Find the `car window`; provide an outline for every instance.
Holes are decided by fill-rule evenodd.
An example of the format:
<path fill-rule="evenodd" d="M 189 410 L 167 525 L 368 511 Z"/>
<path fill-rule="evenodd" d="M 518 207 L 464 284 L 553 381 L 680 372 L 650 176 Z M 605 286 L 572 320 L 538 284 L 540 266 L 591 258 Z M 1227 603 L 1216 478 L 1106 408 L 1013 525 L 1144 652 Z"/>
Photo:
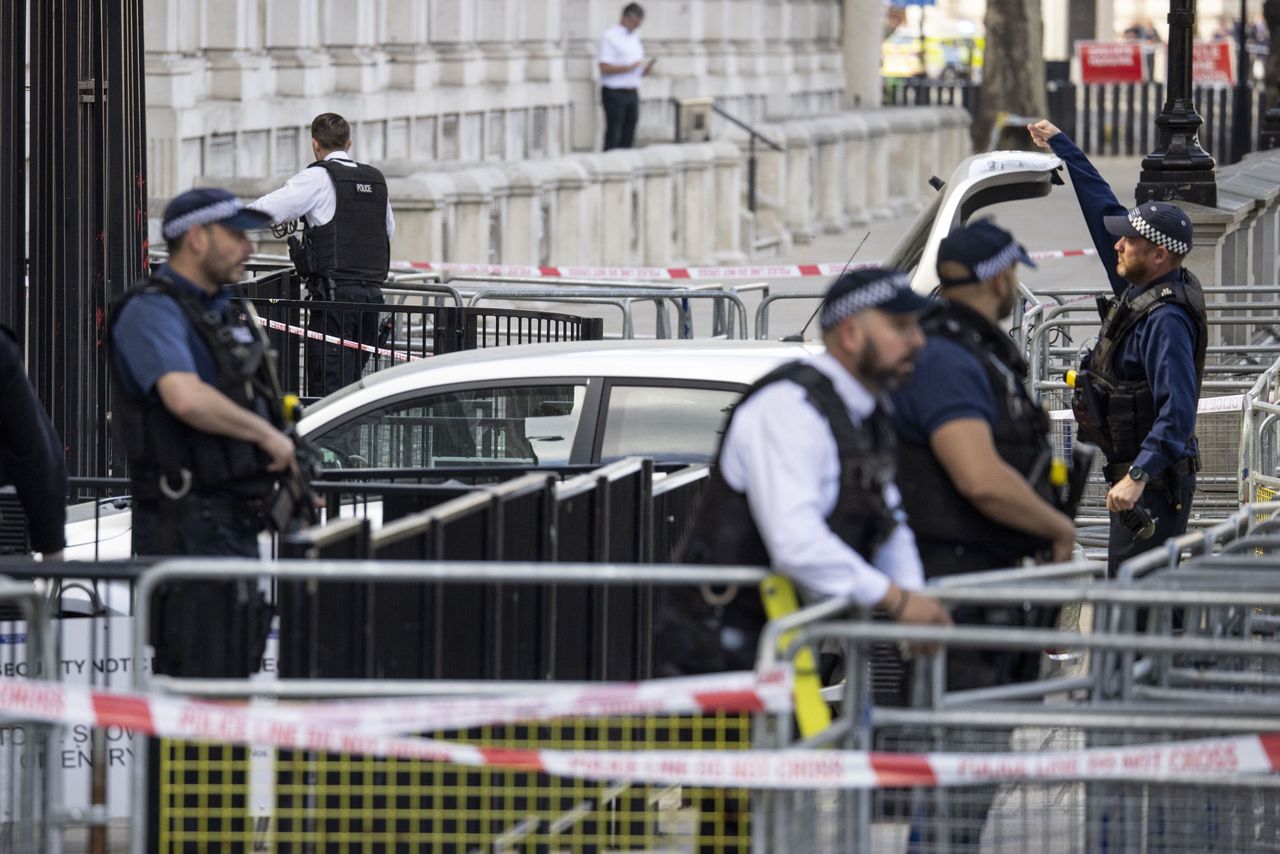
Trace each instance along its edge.
<path fill-rule="evenodd" d="M 714 458 L 730 409 L 740 399 L 743 389 L 730 389 L 613 385 L 608 396 L 600 456 L 600 462 L 609 462 L 629 456 L 648 456 L 660 461 L 697 462 L 709 461 Z"/>
<path fill-rule="evenodd" d="M 488 387 L 447 392 L 396 402 L 331 427 L 322 428 L 309 438 L 322 449 L 325 467 L 413 468 L 498 462 L 567 465 L 586 396 L 585 384 L 558 384 L 554 385 Z"/>

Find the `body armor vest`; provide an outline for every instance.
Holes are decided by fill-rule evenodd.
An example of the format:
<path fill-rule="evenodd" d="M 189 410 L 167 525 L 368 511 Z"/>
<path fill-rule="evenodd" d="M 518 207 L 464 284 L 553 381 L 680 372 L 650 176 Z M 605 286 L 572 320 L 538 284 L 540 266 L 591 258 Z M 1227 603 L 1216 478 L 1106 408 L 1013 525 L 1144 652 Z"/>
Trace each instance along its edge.
<path fill-rule="evenodd" d="M 1139 452 L 1142 442 L 1151 431 L 1157 415 L 1154 396 L 1149 379 L 1125 380 L 1118 376 L 1115 360 L 1121 343 L 1149 313 L 1165 303 L 1178 305 L 1190 315 L 1195 323 L 1197 336 L 1194 358 L 1197 399 L 1203 381 L 1208 332 L 1203 293 L 1199 281 L 1184 268 L 1181 279 L 1155 284 L 1143 291 L 1132 287 L 1119 298 L 1108 301 L 1097 344 L 1085 363 L 1086 373 L 1083 383 L 1078 379 L 1072 406 L 1077 415 L 1080 440 L 1097 444 L 1111 462 L 1131 462 Z M 1194 435 L 1185 437 L 1189 444 Z"/>
<path fill-rule="evenodd" d="M 270 459 L 253 444 L 191 428 L 168 411 L 156 392 L 139 398 L 127 393 L 118 374 L 113 381 L 113 432 L 124 444 L 134 496 L 141 500 L 179 500 L 191 492 L 221 491 L 253 499 L 269 496 L 278 478 L 267 470 Z M 155 275 L 125 294 L 112 309 L 112 318 L 118 318 L 128 302 L 140 293 L 164 294 L 176 302 L 212 355 L 218 374 L 213 386 L 237 404 L 279 425 L 271 400 L 268 355 L 260 337 L 240 316 L 233 303 L 220 313 L 207 308 L 197 296 L 180 290 Z"/>
<path fill-rule="evenodd" d="M 386 225 L 388 194 L 385 178 L 375 167 L 364 164 L 349 166 L 334 160 L 323 160 L 311 164 L 308 168 L 321 168 L 327 172 L 335 188 L 336 204 L 334 217 L 324 225 L 307 227 L 305 236 L 308 246 L 308 278 L 330 280 L 334 285 L 353 284 L 382 284 L 386 279 L 391 261 Z"/>
<path fill-rule="evenodd" d="M 772 372 L 748 389 L 739 405 L 761 389 L 773 383 L 789 379 L 805 389 L 808 399 L 830 423 L 840 458 L 840 492 L 832 512 L 826 520 L 832 531 L 869 562 L 897 523 L 884 498 L 884 488 L 894 480 L 894 437 L 891 427 L 879 407 L 863 423 L 855 425 L 830 380 L 811 365 L 795 361 Z M 732 489 L 720 474 L 718 457 L 708 491 L 702 502 L 699 517 L 683 550 L 684 562 L 769 566 L 772 562 L 749 510 L 747 496 Z"/>
<path fill-rule="evenodd" d="M 860 424 L 854 424 L 830 380 L 810 364 L 795 361 L 772 372 L 752 386 L 739 404 L 766 386 L 787 379 L 806 389 L 809 400 L 829 421 L 840 459 L 840 488 L 836 503 L 826 520 L 831 530 L 869 561 L 898 523 L 884 498 L 885 486 L 894 479 L 894 435 L 886 417 L 878 410 Z M 700 590 L 674 589 L 664 592 L 656 623 L 658 672 L 663 674 L 694 673 L 750 668 L 754 665 L 757 637 L 767 618 L 758 591 L 729 588 L 722 591 L 704 587 Z M 679 560 L 690 563 L 769 566 L 772 562 L 750 511 L 746 495 L 731 488 L 720 473 L 718 458 L 690 535 L 682 547 Z"/>
<path fill-rule="evenodd" d="M 948 340 L 964 349 L 983 366 L 996 402 L 996 419 L 991 431 L 998 456 L 1021 474 L 1042 498 L 1056 504 L 1058 499 L 1050 482 L 1052 456 L 1047 415 L 1025 390 L 1027 365 L 1008 335 L 965 306 L 947 302 L 921 322 L 928 337 Z M 996 547 L 1014 557 L 1032 556 L 1048 544 L 1043 540 L 990 519 L 958 491 L 926 440 L 924 445 L 899 439 L 898 454 L 899 486 L 910 527 L 921 541 L 930 540 L 941 543 Z"/>

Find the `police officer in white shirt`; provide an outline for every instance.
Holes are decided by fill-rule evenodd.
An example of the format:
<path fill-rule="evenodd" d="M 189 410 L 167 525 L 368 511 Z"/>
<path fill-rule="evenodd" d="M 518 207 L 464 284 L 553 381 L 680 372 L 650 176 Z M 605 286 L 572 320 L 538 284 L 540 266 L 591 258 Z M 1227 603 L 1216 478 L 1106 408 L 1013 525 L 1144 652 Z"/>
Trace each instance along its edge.
<path fill-rule="evenodd" d="M 642 80 L 652 69 L 655 59 L 646 60 L 642 43 L 635 32 L 644 20 L 644 10 L 638 3 L 630 3 L 624 8 L 620 23 L 605 31 L 600 41 L 597 59 L 601 76 L 602 100 L 606 121 L 603 149 L 632 148 L 639 112 L 639 89 Z"/>
<path fill-rule="evenodd" d="M 909 290 L 906 274 L 875 268 L 847 273 L 830 286 L 820 312 L 826 353 L 782 366 L 756 383 L 744 396 L 731 415 L 713 474 L 682 556 L 683 562 L 770 566 L 791 578 L 812 597 L 836 597 L 885 612 L 892 620 L 917 624 L 949 624 L 949 614 L 932 598 L 920 593 L 925 579 L 914 536 L 905 523 L 895 475 L 894 435 L 878 396 L 906 379 L 924 342 L 918 315 L 933 303 Z M 742 591 L 731 597 L 673 596 L 659 615 L 660 660 L 666 674 L 751 668 L 764 612 L 755 591 Z"/>
<path fill-rule="evenodd" d="M 390 259 L 389 243 L 396 229 L 384 176 L 375 167 L 353 161 L 348 153 L 351 147 L 350 124 L 335 113 L 317 115 L 311 125 L 311 142 L 316 161 L 288 180 L 283 187 L 256 200 L 249 206 L 268 214 L 275 225 L 301 218 L 306 223 L 302 241 L 290 237 L 290 254 L 307 284 L 311 300 L 375 306 L 384 302 L 380 285 L 386 280 Z M 359 379 L 370 353 L 310 338 L 306 341 L 306 393 L 310 396 L 324 396 Z M 364 344 L 377 343 L 379 314 L 376 308 L 311 309 L 308 328 L 326 335 Z"/>

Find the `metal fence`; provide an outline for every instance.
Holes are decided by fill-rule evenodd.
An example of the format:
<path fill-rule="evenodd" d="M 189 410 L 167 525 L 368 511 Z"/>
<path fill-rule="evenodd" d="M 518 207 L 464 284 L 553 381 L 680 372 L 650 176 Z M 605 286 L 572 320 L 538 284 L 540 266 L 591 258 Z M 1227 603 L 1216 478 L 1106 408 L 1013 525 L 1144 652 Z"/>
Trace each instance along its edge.
<path fill-rule="evenodd" d="M 1048 116 L 1072 138 L 1086 154 L 1104 156 L 1143 156 L 1155 148 L 1157 119 L 1165 101 L 1165 84 L 1157 82 L 1081 85 L 1065 81 L 1048 81 L 1046 88 Z M 960 105 L 976 116 L 981 105 L 982 85 L 966 81 L 942 81 L 922 79 L 886 78 L 884 82 L 884 104 L 897 106 Z M 1195 106 L 1204 122 L 1198 134 L 1201 145 L 1221 163 L 1230 162 L 1232 129 L 1235 119 L 1232 89 L 1224 86 L 1195 86 L 1194 91 Z M 1266 110 L 1266 93 L 1259 91 L 1251 95 L 1251 150 L 1260 150 L 1261 119 Z"/>

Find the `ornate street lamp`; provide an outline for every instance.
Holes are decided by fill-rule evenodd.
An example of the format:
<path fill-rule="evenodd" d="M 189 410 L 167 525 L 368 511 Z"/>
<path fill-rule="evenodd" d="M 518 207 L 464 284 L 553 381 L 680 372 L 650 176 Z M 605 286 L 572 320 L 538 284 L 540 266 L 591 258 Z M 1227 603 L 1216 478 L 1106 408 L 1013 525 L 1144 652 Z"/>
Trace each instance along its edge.
<path fill-rule="evenodd" d="M 1212 207 L 1218 202 L 1214 159 L 1201 148 L 1196 134 L 1203 122 L 1194 105 L 1192 83 L 1192 47 L 1195 18 L 1195 0 L 1170 0 L 1167 75 L 1167 99 L 1157 120 L 1156 149 L 1142 161 L 1142 170 L 1135 194 L 1139 202 L 1151 200 L 1179 200 Z"/>

